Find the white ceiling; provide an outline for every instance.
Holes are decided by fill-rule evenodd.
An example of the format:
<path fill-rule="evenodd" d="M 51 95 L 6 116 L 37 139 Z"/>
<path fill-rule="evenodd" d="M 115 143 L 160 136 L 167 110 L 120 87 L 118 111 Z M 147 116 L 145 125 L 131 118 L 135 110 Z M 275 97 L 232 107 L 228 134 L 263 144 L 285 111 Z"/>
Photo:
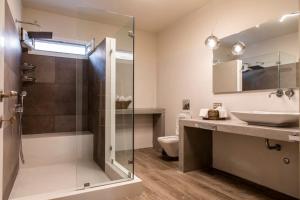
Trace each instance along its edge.
<path fill-rule="evenodd" d="M 134 16 L 136 19 L 136 25 L 138 29 L 154 32 L 158 32 L 181 17 L 204 5 L 208 0 L 22 0 L 25 7 L 33 8 L 57 13 L 72 16 L 79 16 L 86 19 L 91 19 L 101 21 L 101 17 L 103 19 L 103 12 L 101 15 L 101 10 L 105 10 L 115 12 L 124 15 Z M 98 12 L 95 12 L 96 8 Z"/>

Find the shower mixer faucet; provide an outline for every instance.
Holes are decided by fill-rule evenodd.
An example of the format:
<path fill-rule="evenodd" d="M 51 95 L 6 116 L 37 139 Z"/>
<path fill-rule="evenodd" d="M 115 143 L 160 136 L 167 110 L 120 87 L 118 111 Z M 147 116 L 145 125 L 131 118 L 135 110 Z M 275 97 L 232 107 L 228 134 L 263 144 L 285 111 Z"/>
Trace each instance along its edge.
<path fill-rule="evenodd" d="M 18 92 L 14 91 L 11 91 L 7 94 L 6 94 L 2 91 L 0 91 L 0 102 L 2 102 L 4 98 L 7 98 L 14 97 L 18 96 Z"/>
<path fill-rule="evenodd" d="M 20 99 L 21 97 L 20 104 L 16 104 L 15 108 L 15 112 L 19 113 L 23 113 L 24 109 L 24 97 L 28 96 L 27 95 L 27 92 L 26 91 L 22 91 L 20 94 Z"/>
<path fill-rule="evenodd" d="M 291 88 L 285 91 L 285 95 L 290 99 L 295 95 L 295 93 L 293 89 Z"/>

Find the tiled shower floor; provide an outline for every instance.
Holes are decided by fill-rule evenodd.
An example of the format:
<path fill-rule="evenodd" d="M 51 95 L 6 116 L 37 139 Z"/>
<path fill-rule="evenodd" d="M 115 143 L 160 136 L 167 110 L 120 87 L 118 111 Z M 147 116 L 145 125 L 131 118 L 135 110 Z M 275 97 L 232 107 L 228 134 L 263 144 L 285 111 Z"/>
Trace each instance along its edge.
<path fill-rule="evenodd" d="M 10 197 L 12 199 L 34 195 L 55 192 L 67 190 L 74 190 L 75 188 L 82 187 L 84 183 L 89 183 L 92 185 L 106 182 L 110 180 L 104 172 L 99 168 L 97 164 L 92 161 L 80 161 L 78 162 L 62 163 L 53 165 L 33 167 L 31 168 L 22 168 L 20 169 L 12 191 Z"/>

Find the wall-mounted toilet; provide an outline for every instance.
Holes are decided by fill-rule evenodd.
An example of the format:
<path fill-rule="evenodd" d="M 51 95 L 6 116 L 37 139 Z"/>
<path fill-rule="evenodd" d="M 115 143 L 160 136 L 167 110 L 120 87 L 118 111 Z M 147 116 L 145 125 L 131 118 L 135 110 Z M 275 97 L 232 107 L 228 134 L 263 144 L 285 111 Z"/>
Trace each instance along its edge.
<path fill-rule="evenodd" d="M 177 135 L 173 136 L 170 136 L 160 137 L 159 136 L 158 141 L 162 148 L 164 152 L 163 151 L 163 155 L 165 152 L 167 155 L 167 156 L 176 158 L 177 157 L 178 157 L 179 140 L 179 136 Z"/>
<path fill-rule="evenodd" d="M 184 119 L 191 118 L 191 114 L 189 112 L 187 113 L 182 112 L 177 116 L 176 123 L 176 135 L 172 136 L 170 136 L 158 137 L 158 141 L 161 146 L 163 150 L 163 154 L 166 154 L 168 157 L 173 158 L 178 158 L 179 150 L 179 121 L 180 119 Z"/>

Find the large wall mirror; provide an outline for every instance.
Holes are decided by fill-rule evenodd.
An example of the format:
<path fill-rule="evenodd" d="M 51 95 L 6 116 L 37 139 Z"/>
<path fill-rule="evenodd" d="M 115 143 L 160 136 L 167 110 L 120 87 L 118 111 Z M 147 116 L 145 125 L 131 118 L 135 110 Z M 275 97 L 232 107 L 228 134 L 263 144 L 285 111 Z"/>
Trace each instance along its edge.
<path fill-rule="evenodd" d="M 295 14 L 279 18 L 256 26 L 241 32 L 221 39 L 219 48 L 213 51 L 213 93 L 227 93 L 263 90 L 281 88 L 295 88 L 299 87 L 299 78 L 298 74 L 299 66 L 299 35 L 298 31 L 299 23 L 299 16 Z"/>

